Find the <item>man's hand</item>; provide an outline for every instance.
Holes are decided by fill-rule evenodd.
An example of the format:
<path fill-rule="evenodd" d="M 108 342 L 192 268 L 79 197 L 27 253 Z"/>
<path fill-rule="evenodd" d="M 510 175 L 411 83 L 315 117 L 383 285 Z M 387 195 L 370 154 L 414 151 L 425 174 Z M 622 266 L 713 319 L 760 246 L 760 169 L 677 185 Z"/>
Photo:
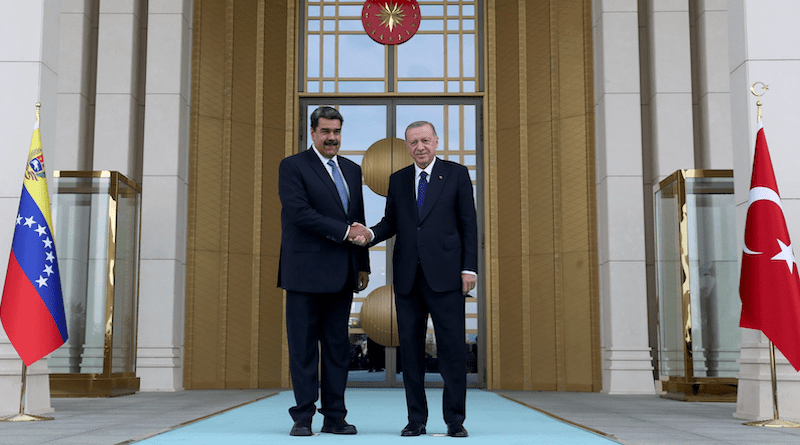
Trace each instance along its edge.
<path fill-rule="evenodd" d="M 463 273 L 461 274 L 462 284 L 462 294 L 467 295 L 471 290 L 475 288 L 477 280 L 477 276 L 473 274 Z"/>
<path fill-rule="evenodd" d="M 372 238 L 370 231 L 363 225 L 355 221 L 351 226 L 348 236 L 348 241 L 361 246 L 366 246 Z"/>
<path fill-rule="evenodd" d="M 358 285 L 357 290 L 360 291 L 364 290 L 368 285 L 369 281 L 369 273 L 365 271 L 359 271 L 358 276 Z"/>

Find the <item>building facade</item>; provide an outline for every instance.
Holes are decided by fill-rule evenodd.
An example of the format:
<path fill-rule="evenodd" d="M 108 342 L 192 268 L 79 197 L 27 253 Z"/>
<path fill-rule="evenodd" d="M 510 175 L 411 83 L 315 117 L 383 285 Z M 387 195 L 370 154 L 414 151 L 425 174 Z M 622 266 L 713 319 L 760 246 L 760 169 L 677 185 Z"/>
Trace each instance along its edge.
<path fill-rule="evenodd" d="M 366 163 L 371 144 L 402 137 L 402 129 L 418 116 L 438 123 L 444 155 L 467 165 L 473 175 L 481 232 L 481 268 L 470 324 L 478 352 L 473 387 L 528 390 L 599 391 L 616 394 L 651 394 L 661 390 L 654 192 L 662 180 L 681 169 L 734 170 L 737 240 L 742 239 L 755 134 L 755 101 L 749 87 L 760 80 L 771 88 L 764 97 L 765 121 L 790 234 L 800 231 L 799 185 L 794 182 L 792 145 L 798 50 L 794 21 L 800 11 L 795 2 L 627 0 L 420 0 L 422 21 L 418 35 L 396 47 L 371 42 L 359 27 L 362 1 L 120 0 L 67 1 L 41 0 L 2 6 L 0 64 L 3 80 L 4 162 L 0 183 L 0 212 L 10 224 L 0 239 L 0 252 L 8 252 L 35 102 L 41 102 L 44 152 L 48 170 L 115 170 L 142 185 L 142 206 L 136 370 L 144 391 L 220 388 L 289 387 L 282 291 L 275 286 L 280 236 L 277 166 L 282 158 L 307 147 L 308 109 L 324 103 L 339 107 L 344 115 L 343 154 Z M 740 400 L 737 417 L 763 417 L 771 411 L 767 340 L 758 332 L 742 330 L 738 377 Z M 16 410 L 20 362 L 6 337 L 0 333 L 0 394 L 0 413 Z M 47 410 L 47 360 L 29 368 L 31 410 Z M 385 271 L 388 245 L 372 251 L 374 289 L 391 282 Z M 779 375 L 787 395 L 799 391 L 795 374 L 779 356 Z M 373 225 L 383 210 L 377 195 L 366 219 Z M 787 402 L 783 415 L 800 415 L 800 407 Z"/>

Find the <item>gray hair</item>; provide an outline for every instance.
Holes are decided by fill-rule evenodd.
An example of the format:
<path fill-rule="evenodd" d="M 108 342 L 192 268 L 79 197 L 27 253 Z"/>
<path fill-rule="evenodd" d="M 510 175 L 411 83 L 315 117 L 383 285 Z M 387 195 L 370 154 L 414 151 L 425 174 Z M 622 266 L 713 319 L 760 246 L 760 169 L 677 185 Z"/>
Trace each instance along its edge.
<path fill-rule="evenodd" d="M 409 130 L 415 128 L 421 127 L 427 125 L 429 125 L 431 128 L 434 136 L 438 136 L 437 135 L 435 128 L 433 124 L 427 121 L 417 121 L 408 125 L 405 131 L 406 136 L 408 131 Z"/>

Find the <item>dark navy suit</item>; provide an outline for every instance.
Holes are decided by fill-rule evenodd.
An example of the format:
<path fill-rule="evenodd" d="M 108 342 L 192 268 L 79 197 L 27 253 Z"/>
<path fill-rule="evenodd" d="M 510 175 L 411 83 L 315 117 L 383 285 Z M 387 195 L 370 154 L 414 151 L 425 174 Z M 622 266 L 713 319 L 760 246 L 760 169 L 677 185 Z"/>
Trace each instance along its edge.
<path fill-rule="evenodd" d="M 466 382 L 465 322 L 465 297 L 461 294 L 462 285 L 461 274 L 463 270 L 477 272 L 477 221 L 472 187 L 467 168 L 459 164 L 437 158 L 432 169 L 422 211 L 418 216 L 415 188 L 415 168 L 413 164 L 391 175 L 384 218 L 372 229 L 376 238 L 371 243 L 380 242 L 396 234 L 393 258 L 393 284 L 396 297 L 401 358 L 409 421 L 426 424 L 428 415 L 424 386 L 425 358 L 424 340 L 429 312 L 434 323 L 440 372 L 444 380 L 443 414 L 446 423 L 462 424 L 465 416 Z"/>
<path fill-rule="evenodd" d="M 287 291 L 286 312 L 287 335 L 290 360 L 290 371 L 297 405 L 289 409 L 293 420 L 310 420 L 315 412 L 315 404 L 318 399 L 318 340 L 322 345 L 321 384 L 321 412 L 325 417 L 342 418 L 346 415 L 344 396 L 349 364 L 349 341 L 347 329 L 353 294 L 358 284 L 358 271 L 370 271 L 368 248 L 355 246 L 344 239 L 349 225 L 355 221 L 364 223 L 361 168 L 351 161 L 338 155 L 338 164 L 349 189 L 349 212 L 346 213 L 333 181 L 314 150 L 310 150 L 285 158 L 279 166 L 279 194 L 282 206 L 281 217 L 282 230 L 278 285 Z"/>

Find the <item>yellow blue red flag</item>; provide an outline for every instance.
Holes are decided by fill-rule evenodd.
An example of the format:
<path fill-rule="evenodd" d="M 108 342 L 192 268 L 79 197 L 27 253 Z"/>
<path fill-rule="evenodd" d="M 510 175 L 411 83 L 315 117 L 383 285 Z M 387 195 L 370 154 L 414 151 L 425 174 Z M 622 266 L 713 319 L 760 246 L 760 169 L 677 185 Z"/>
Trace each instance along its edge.
<path fill-rule="evenodd" d="M 28 157 L 7 272 L 0 305 L 0 320 L 10 341 L 25 364 L 29 366 L 64 344 L 68 338 L 59 271 L 54 240 L 39 126 L 38 121 L 34 128 Z"/>

